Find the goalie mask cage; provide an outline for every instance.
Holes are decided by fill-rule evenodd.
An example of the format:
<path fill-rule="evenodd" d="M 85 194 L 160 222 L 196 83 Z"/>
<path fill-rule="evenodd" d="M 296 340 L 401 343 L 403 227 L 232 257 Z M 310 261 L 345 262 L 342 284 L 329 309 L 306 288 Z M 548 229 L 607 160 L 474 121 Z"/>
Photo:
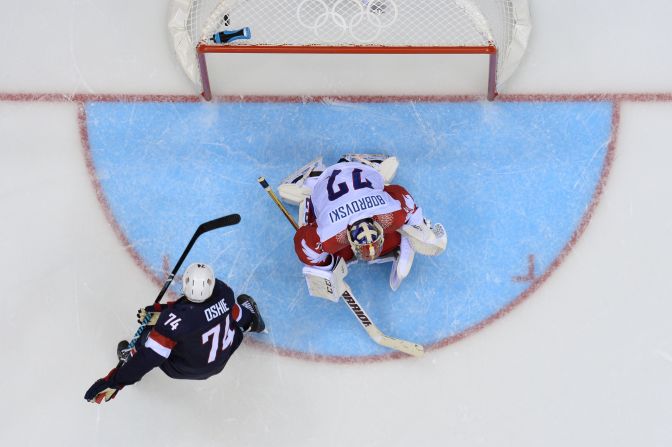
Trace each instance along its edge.
<path fill-rule="evenodd" d="M 487 99 L 494 100 L 498 88 L 515 70 L 525 50 L 530 29 L 528 0 L 172 0 L 169 25 L 178 59 L 191 81 L 199 88 L 206 101 L 212 98 L 206 58 L 206 53 L 287 53 L 344 54 L 482 54 L 488 57 L 488 71 Z M 226 30 L 236 30 L 246 27 L 251 30 L 251 38 L 238 40 L 225 44 L 213 44 L 211 38 L 215 33 Z"/>

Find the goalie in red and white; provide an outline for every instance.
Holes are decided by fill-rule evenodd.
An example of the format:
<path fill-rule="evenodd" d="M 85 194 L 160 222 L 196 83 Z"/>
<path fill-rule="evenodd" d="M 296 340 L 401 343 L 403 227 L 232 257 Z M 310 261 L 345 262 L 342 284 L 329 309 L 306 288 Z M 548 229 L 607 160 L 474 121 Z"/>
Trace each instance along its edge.
<path fill-rule="evenodd" d="M 398 159 L 380 154 L 346 154 L 336 164 L 326 168 L 320 158 L 312 161 L 286 178 L 278 188 L 280 196 L 286 201 L 299 206 L 299 228 L 294 236 L 295 250 L 298 257 L 306 265 L 303 269 L 311 295 L 337 301 L 345 288 L 344 278 L 347 274 L 347 263 L 358 261 L 371 263 L 392 262 L 389 283 L 392 290 L 396 290 L 410 271 L 415 253 L 436 257 L 446 249 L 447 237 L 442 224 L 432 224 L 427 220 L 409 192 L 403 186 L 390 184 L 398 167 Z"/>

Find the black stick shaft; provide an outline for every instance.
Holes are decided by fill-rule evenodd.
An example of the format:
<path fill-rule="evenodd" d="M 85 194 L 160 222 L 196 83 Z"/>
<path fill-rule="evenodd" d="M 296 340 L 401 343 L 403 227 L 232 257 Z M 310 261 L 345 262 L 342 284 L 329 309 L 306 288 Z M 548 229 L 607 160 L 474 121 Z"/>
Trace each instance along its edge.
<path fill-rule="evenodd" d="M 169 287 L 177 272 L 186 258 L 188 254 L 198 238 L 205 233 L 215 229 L 236 224 L 240 222 L 240 215 L 236 214 L 229 215 L 201 224 L 192 237 L 185 249 L 155 300 L 155 303 L 159 303 Z"/>

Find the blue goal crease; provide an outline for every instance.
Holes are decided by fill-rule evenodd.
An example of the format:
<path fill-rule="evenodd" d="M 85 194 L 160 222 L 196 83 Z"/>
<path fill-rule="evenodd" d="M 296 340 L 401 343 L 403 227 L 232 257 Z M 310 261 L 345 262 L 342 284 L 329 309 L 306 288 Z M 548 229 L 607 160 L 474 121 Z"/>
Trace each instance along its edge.
<path fill-rule="evenodd" d="M 293 229 L 255 181 L 262 174 L 274 187 L 293 170 L 321 154 L 328 165 L 347 152 L 383 152 L 399 157 L 400 166 L 394 182 L 407 187 L 428 218 L 445 226 L 449 239 L 447 251 L 435 259 L 417 255 L 411 273 L 396 293 L 388 287 L 389 265 L 353 265 L 347 280 L 374 322 L 388 335 L 430 345 L 462 333 L 505 308 L 531 285 L 519 279 L 528 273 L 531 254 L 536 274 L 543 274 L 558 257 L 582 221 L 600 181 L 611 135 L 612 103 L 606 102 L 417 103 L 402 102 L 333 104 L 317 103 L 141 103 L 89 102 L 86 107 L 89 142 L 95 174 L 114 218 L 147 267 L 161 277 L 165 258 L 174 263 L 198 224 L 235 211 L 243 217 L 240 225 L 208 234 L 198 241 L 185 262 L 202 261 L 212 263 L 216 272 L 238 292 L 255 296 L 272 335 L 259 335 L 258 341 L 299 353 L 352 357 L 384 354 L 390 351 L 372 342 L 345 306 L 308 296 L 292 244 Z"/>

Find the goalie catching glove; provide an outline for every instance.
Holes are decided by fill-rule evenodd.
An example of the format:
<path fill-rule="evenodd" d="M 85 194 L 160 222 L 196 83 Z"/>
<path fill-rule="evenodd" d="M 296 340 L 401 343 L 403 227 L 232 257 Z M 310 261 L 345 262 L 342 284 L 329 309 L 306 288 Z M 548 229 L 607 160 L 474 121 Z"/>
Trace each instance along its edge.
<path fill-rule="evenodd" d="M 444 227 L 440 224 L 431 225 L 431 223 L 425 220 L 423 222 L 413 225 L 405 225 L 396 231 L 407 238 L 414 251 L 423 255 L 430 256 L 436 256 L 440 254 L 445 250 L 447 243 L 447 236 Z"/>

